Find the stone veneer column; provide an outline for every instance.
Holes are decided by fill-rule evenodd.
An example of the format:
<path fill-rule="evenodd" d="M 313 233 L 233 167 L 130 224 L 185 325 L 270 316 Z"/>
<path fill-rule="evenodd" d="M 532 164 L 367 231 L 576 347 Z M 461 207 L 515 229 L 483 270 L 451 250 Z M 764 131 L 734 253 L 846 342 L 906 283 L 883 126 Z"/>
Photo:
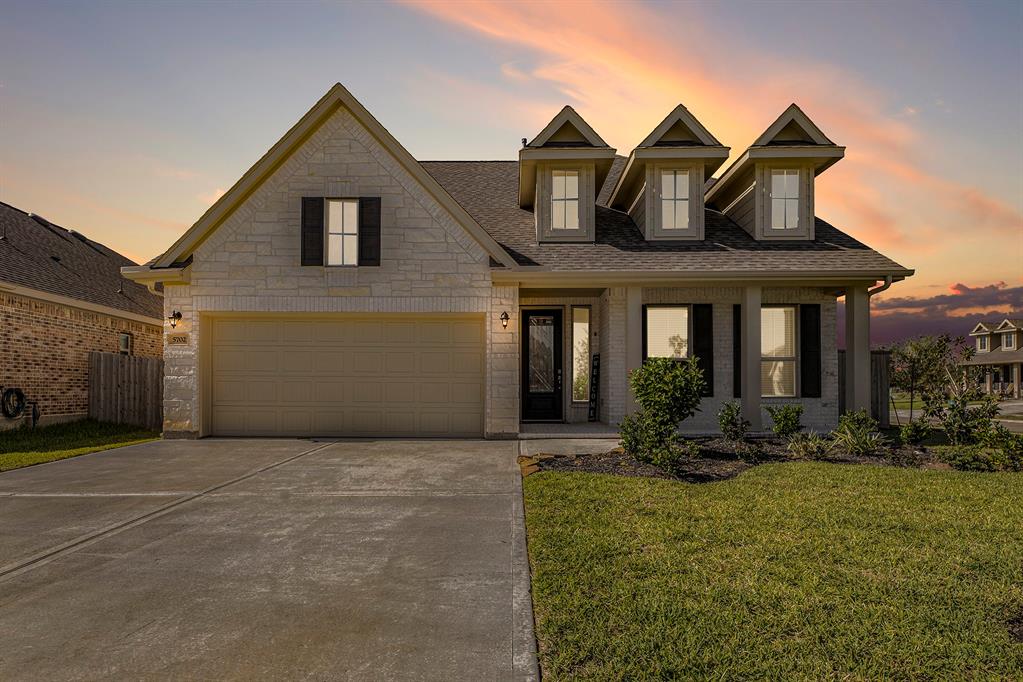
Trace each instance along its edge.
<path fill-rule="evenodd" d="M 487 319 L 487 396 L 485 433 L 488 438 L 513 438 L 518 434 L 520 414 L 520 396 L 519 291 L 517 286 L 494 286 L 491 291 L 490 308 Z M 500 317 L 506 311 L 510 318 L 506 328 L 502 323 Z"/>
<path fill-rule="evenodd" d="M 869 297 L 867 287 L 850 287 L 846 290 L 845 303 L 846 327 L 845 331 L 846 339 L 846 411 L 870 410 L 871 373 L 870 364 Z"/>
<path fill-rule="evenodd" d="M 750 424 L 751 431 L 758 432 L 762 430 L 761 404 L 761 312 L 762 290 L 760 286 L 748 286 L 743 289 L 741 309 L 741 372 L 740 379 L 742 415 Z"/>
<path fill-rule="evenodd" d="M 643 291 L 642 287 L 627 287 L 626 292 L 626 414 L 636 412 L 638 406 L 628 381 L 628 375 L 631 371 L 640 367 L 643 360 L 643 337 L 642 333 L 643 321 Z"/>

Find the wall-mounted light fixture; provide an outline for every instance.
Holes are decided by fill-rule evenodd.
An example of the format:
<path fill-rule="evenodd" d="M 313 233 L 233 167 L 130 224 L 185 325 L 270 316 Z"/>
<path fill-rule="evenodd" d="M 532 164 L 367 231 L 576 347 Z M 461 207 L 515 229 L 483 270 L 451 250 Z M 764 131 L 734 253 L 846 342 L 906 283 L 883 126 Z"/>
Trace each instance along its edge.
<path fill-rule="evenodd" d="M 182 313 L 179 311 L 173 311 L 168 317 L 169 322 L 172 329 L 176 327 L 178 321 L 182 319 Z"/>
<path fill-rule="evenodd" d="M 507 311 L 503 311 L 500 317 L 503 328 L 507 328 L 510 317 Z"/>

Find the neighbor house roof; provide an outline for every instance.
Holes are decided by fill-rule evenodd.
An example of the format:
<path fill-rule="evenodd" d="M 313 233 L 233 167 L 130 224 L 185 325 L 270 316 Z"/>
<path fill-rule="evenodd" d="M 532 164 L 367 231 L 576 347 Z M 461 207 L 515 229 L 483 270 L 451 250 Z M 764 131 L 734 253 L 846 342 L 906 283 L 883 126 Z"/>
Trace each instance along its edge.
<path fill-rule="evenodd" d="M 120 267 L 135 265 L 133 261 L 73 230 L 69 230 L 4 203 L 0 203 L 0 289 L 27 289 L 158 320 L 163 317 L 163 299 L 146 288 L 122 277 Z"/>
<path fill-rule="evenodd" d="M 820 273 L 908 276 L 912 272 L 818 218 L 815 241 L 759 242 L 726 216 L 712 209 L 706 212 L 705 237 L 704 241 L 646 241 L 629 214 L 608 208 L 609 195 L 624 167 L 626 159 L 618 155 L 598 196 L 595 243 L 537 243 L 533 212 L 518 207 L 518 161 L 428 161 L 421 164 L 512 257 L 520 266 L 538 266 L 557 271 L 603 270 L 608 271 L 648 270 L 665 272 L 704 273 L 738 271 L 767 274 L 799 276 Z"/>
<path fill-rule="evenodd" d="M 1002 348 L 998 348 L 986 352 L 976 353 L 969 359 L 962 362 L 961 365 L 986 365 L 1009 364 L 1019 363 L 1023 362 L 1023 349 L 1011 350 L 1005 350 Z"/>

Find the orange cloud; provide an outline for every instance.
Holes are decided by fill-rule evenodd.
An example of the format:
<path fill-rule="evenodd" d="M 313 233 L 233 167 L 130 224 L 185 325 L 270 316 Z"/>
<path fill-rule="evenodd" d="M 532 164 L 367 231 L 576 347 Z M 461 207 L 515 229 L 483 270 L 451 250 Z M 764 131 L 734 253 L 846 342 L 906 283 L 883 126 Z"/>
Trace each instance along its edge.
<path fill-rule="evenodd" d="M 939 248 L 940 240 L 919 238 L 945 231 L 960 231 L 962 225 L 1018 234 L 1023 230 L 1023 213 L 980 188 L 933 175 L 923 161 L 924 143 L 911 106 L 892 105 L 887 95 L 847 70 L 829 63 L 786 60 L 743 47 L 742 41 L 731 41 L 725 50 L 717 33 L 705 25 L 697 6 L 687 5 L 688 20 L 681 36 L 658 32 L 663 23 L 655 8 L 629 3 L 507 3 L 493 0 L 470 4 L 445 0 L 428 0 L 408 5 L 439 20 L 497 41 L 529 50 L 534 68 L 502 69 L 517 85 L 527 78 L 552 87 L 570 100 L 609 144 L 627 152 L 680 100 L 738 155 L 794 99 L 835 141 L 848 147 L 846 159 L 818 187 L 817 208 L 824 218 L 835 212 L 846 221 L 838 225 L 876 248 L 919 251 Z M 936 207 L 945 208 L 933 221 L 920 216 Z"/>

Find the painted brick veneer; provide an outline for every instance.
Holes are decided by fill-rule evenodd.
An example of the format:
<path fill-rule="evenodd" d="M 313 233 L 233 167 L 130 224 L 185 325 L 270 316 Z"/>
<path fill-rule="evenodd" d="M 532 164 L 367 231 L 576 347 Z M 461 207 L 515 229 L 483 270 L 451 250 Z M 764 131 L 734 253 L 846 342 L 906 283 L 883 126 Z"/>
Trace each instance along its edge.
<path fill-rule="evenodd" d="M 201 411 L 196 354 L 202 340 L 202 316 L 219 312 L 296 312 L 479 313 L 487 319 L 488 389 L 486 433 L 509 434 L 517 432 L 518 389 L 509 350 L 517 342 L 512 322 L 507 333 L 496 320 L 497 306 L 508 305 L 509 313 L 517 318 L 517 291 L 491 287 L 488 254 L 344 108 L 334 114 L 237 209 L 194 253 L 190 285 L 167 287 L 165 308 L 183 312 L 180 328 L 190 330 L 190 345 L 165 349 L 165 430 L 172 435 L 198 435 Z M 381 266 L 346 268 L 302 267 L 300 263 L 300 205 L 302 196 L 381 196 Z"/>
<path fill-rule="evenodd" d="M 134 353 L 141 356 L 159 357 L 161 353 L 161 329 L 156 326 L 54 303 L 11 294 L 0 294 L 0 386 L 22 388 L 29 401 L 37 401 L 43 422 L 60 421 L 85 417 L 88 412 L 88 355 L 90 351 L 118 352 L 121 332 L 133 333 Z M 0 428 L 12 424 L 0 415 Z"/>

